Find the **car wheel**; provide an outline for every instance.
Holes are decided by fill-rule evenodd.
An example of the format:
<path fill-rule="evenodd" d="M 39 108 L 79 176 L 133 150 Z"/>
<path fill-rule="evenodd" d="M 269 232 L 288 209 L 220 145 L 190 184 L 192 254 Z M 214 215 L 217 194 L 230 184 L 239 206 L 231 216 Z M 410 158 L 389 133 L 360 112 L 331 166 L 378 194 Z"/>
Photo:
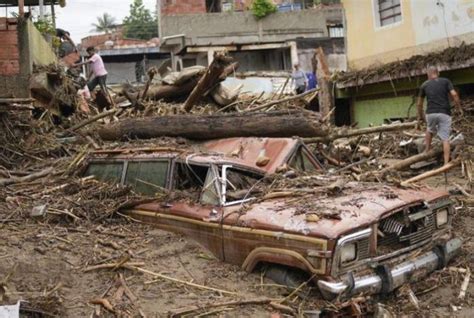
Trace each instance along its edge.
<path fill-rule="evenodd" d="M 279 285 L 283 285 L 292 290 L 298 288 L 301 284 L 309 280 L 309 275 L 303 271 L 299 269 L 287 266 L 275 264 L 269 264 L 263 268 L 265 277 L 269 278 Z"/>

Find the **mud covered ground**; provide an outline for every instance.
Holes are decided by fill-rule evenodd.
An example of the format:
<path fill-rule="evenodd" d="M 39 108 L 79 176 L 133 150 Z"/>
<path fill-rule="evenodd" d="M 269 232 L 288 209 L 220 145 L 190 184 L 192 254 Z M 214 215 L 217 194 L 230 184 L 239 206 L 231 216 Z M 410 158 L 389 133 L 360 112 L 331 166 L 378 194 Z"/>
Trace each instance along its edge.
<path fill-rule="evenodd" d="M 3 304 L 14 303 L 19 299 L 24 299 L 24 308 L 30 308 L 37 313 L 41 311 L 59 317 L 90 317 L 96 310 L 91 300 L 103 297 L 104 293 L 108 299 L 116 299 L 114 305 L 136 317 L 140 311 L 150 317 L 164 317 L 178 309 L 195 305 L 200 306 L 236 300 L 251 300 L 269 298 L 278 300 L 287 296 L 289 291 L 262 277 L 260 273 L 246 273 L 236 266 L 222 263 L 191 240 L 119 217 L 103 223 L 73 224 L 47 224 L 35 219 L 0 221 L 0 296 Z M 462 302 L 457 298 L 464 275 L 443 270 L 434 273 L 418 284 L 411 285 L 420 302 L 420 311 L 415 310 L 405 296 L 395 293 L 387 297 L 369 300 L 370 304 L 380 302 L 396 316 L 407 314 L 414 316 L 473 317 L 474 285 L 470 283 L 466 297 Z M 465 239 L 462 255 L 450 265 L 473 270 L 473 206 L 462 206 L 459 202 L 454 224 L 455 231 Z M 201 314 L 218 317 L 269 317 L 278 312 L 282 317 L 286 314 L 266 304 L 258 305 L 226 306 L 195 311 L 190 316 Z M 98 269 L 85 272 L 87 266 L 114 263 L 128 255 L 130 262 L 142 263 L 141 267 L 149 271 L 224 291 L 217 292 L 184 285 L 128 269 Z M 294 307 L 299 315 L 328 305 L 315 292 L 292 297 Z M 443 176 L 429 179 L 428 185 L 452 189 L 454 183 L 463 184 L 460 169 L 448 173 L 448 186 Z M 135 304 L 120 293 L 117 281 L 119 273 L 123 274 L 127 286 L 137 298 Z M 103 317 L 114 316 L 103 308 L 99 315 Z M 4 209 L 0 219 L 6 219 Z"/>

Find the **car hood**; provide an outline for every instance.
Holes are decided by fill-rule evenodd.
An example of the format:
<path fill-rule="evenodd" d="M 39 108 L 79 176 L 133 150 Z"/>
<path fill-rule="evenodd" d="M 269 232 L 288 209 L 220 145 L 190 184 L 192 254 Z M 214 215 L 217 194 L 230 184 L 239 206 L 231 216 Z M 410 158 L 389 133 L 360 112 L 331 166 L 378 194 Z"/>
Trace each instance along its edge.
<path fill-rule="evenodd" d="M 225 208 L 224 224 L 243 226 L 258 229 L 264 229 L 332 239 L 336 239 L 341 235 L 376 222 L 384 215 L 408 205 L 424 202 L 430 202 L 448 195 L 448 192 L 424 188 L 414 189 L 402 189 L 378 184 L 374 185 L 355 183 L 347 183 L 342 192 L 336 196 L 316 194 L 303 200 L 291 197 L 255 202 L 245 208 L 241 206 L 230 206 Z M 308 217 L 308 214 L 315 214 L 319 217 Z M 323 216 L 332 214 L 333 217 Z"/>

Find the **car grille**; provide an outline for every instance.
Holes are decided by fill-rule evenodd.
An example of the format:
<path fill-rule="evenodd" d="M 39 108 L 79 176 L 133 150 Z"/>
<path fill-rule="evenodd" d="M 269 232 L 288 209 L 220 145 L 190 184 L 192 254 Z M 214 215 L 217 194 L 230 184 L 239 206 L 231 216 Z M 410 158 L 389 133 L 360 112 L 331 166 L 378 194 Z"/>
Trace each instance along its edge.
<path fill-rule="evenodd" d="M 416 244 L 431 238 L 435 230 L 435 222 L 433 212 L 430 210 L 420 210 L 407 215 L 402 211 L 382 220 L 379 224 L 378 246 L 398 246 L 402 247 L 409 246 Z"/>

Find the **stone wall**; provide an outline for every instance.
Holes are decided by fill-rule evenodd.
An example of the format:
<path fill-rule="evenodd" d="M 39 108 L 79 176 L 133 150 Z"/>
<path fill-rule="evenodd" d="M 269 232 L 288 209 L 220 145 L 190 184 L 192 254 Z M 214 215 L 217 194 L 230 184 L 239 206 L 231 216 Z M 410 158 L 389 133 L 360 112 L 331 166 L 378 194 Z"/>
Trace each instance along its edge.
<path fill-rule="evenodd" d="M 327 23 L 342 22 L 342 12 L 340 7 L 329 7 L 324 9 L 316 9 L 288 12 L 277 12 L 259 20 L 254 17 L 251 12 L 233 12 L 167 15 L 162 16 L 162 27 L 163 37 L 175 35 L 184 34 L 188 45 L 224 45 L 232 43 L 244 44 L 249 43 L 263 43 L 280 42 L 300 38 L 328 37 Z"/>

